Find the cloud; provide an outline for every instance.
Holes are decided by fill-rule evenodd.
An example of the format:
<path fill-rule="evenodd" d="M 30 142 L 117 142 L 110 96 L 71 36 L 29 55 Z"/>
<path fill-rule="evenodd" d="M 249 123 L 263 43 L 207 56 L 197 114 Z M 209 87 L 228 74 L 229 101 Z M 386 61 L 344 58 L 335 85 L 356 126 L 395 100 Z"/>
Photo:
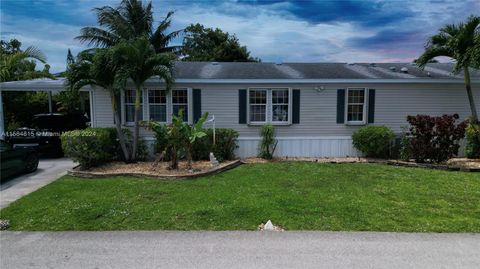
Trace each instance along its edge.
<path fill-rule="evenodd" d="M 366 62 L 409 61 L 421 54 L 425 40 L 444 25 L 450 23 L 457 23 L 465 19 L 472 11 L 480 10 L 480 1 L 476 0 L 457 1 L 453 0 L 414 1 L 360 0 L 319 1 L 307 0 L 300 1 L 286 0 L 257 1 L 239 0 L 213 0 L 209 1 L 164 0 L 153 2 L 155 22 L 159 22 L 169 10 L 175 10 L 171 30 L 181 29 L 192 23 L 201 23 L 208 27 L 216 27 L 236 35 L 242 44 L 247 46 L 253 56 L 260 58 L 264 61 L 303 62 L 325 61 L 334 62 Z M 18 38 L 26 46 L 33 45 L 41 49 L 47 56 L 53 72 L 64 71 L 67 49 L 71 48 L 74 54 L 87 47 L 74 39 L 82 27 L 96 25 L 96 18 L 91 8 L 107 5 L 116 6 L 121 0 L 90 0 L 74 1 L 66 0 L 44 1 L 2 0 L 0 35 L 2 39 Z M 180 44 L 182 39 L 177 39 L 175 44 Z"/>
<path fill-rule="evenodd" d="M 269 6 L 273 9 L 290 13 L 298 18 L 315 24 L 321 23 L 353 22 L 359 25 L 366 26 L 380 26 L 399 22 L 408 18 L 414 16 L 414 12 L 406 5 L 402 1 L 398 1 L 383 2 L 367 0 L 360 1 L 356 0 L 343 0 L 339 1 L 329 0 L 305 0 L 301 1 L 285 0 L 239 0 L 239 2 L 248 5 L 260 5 Z"/>
<path fill-rule="evenodd" d="M 22 42 L 22 49 L 30 46 L 34 46 L 40 49 L 47 57 L 47 62 L 51 67 L 51 72 L 59 72 L 65 70 L 67 50 L 71 49 L 74 54 L 79 52 L 86 48 L 73 38 L 79 34 L 80 26 L 71 25 L 59 23 L 43 19 L 35 19 L 24 17 L 7 15 L 2 10 L 1 14 L 2 20 L 2 27 L 1 38 L 3 40 L 9 40 L 15 38 Z M 37 67 L 41 70 L 41 64 Z"/>

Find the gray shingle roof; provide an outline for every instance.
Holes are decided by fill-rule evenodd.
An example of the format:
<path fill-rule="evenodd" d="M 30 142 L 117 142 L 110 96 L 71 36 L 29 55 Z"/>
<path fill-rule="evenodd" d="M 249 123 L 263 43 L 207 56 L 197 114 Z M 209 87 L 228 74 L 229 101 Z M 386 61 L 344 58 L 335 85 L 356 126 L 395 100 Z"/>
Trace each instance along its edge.
<path fill-rule="evenodd" d="M 461 79 L 463 74 L 453 75 L 452 72 L 454 64 L 450 63 L 431 63 L 423 70 L 410 63 L 356 63 L 352 64 L 342 63 L 284 63 L 280 64 L 272 63 L 230 62 L 176 62 L 176 78 L 179 79 L 393 79 L 426 78 Z M 471 70 L 471 75 L 474 79 L 480 77 L 480 70 Z M 402 68 L 407 68 L 409 71 L 401 72 Z"/>
<path fill-rule="evenodd" d="M 219 80 L 230 79 L 238 81 L 259 80 L 285 80 L 294 82 L 296 79 L 313 80 L 317 79 L 322 80 L 364 79 L 375 80 L 390 80 L 397 83 L 403 79 L 415 79 L 424 82 L 434 79 L 445 79 L 445 82 L 463 83 L 463 76 L 461 72 L 456 75 L 452 74 L 454 63 L 434 63 L 428 64 L 423 71 L 411 63 L 356 63 L 352 64 L 344 63 L 284 63 L 280 64 L 268 63 L 222 62 L 218 63 L 210 62 L 175 62 L 176 80 L 197 80 L 197 82 L 212 82 L 209 80 Z M 0 82 L 0 90 L 64 90 L 65 78 L 57 78 L 56 80 L 46 79 L 38 79 L 23 81 Z M 480 70 L 471 69 L 471 80 L 478 83 L 480 76 Z M 158 78 L 152 78 L 149 83 L 158 83 Z M 401 72 L 402 68 L 407 68 L 408 72 Z"/>

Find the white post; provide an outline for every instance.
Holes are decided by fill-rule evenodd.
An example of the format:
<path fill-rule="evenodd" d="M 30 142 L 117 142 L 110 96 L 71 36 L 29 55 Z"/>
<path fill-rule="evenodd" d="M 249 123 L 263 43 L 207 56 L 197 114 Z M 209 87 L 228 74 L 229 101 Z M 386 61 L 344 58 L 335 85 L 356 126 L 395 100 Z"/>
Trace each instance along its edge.
<path fill-rule="evenodd" d="M 4 137 L 5 130 L 4 121 L 3 102 L 3 92 L 0 88 L 0 139 L 3 139 Z"/>
<path fill-rule="evenodd" d="M 215 117 L 213 114 L 211 119 L 206 121 L 207 123 L 209 122 L 213 122 L 213 145 L 215 145 L 216 139 L 215 123 Z"/>

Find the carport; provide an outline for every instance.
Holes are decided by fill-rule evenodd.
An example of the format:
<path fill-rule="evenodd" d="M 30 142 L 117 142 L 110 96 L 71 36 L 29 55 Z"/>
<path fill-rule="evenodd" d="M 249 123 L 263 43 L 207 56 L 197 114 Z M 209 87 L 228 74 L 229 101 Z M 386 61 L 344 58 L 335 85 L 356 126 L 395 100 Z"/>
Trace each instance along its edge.
<path fill-rule="evenodd" d="M 3 138 L 5 131 L 5 123 L 3 105 L 3 92 L 12 91 L 27 91 L 36 92 L 43 91 L 48 93 L 48 107 L 49 113 L 53 113 L 53 109 L 52 96 L 57 93 L 64 90 L 65 78 L 58 78 L 54 80 L 46 78 L 38 79 L 20 81 L 14 81 L 4 82 L 0 83 L 0 138 Z M 94 111 L 93 106 L 94 102 L 94 98 L 93 91 L 90 87 L 86 87 L 80 91 L 84 92 L 88 92 L 89 99 L 90 105 L 90 119 L 93 126 Z"/>

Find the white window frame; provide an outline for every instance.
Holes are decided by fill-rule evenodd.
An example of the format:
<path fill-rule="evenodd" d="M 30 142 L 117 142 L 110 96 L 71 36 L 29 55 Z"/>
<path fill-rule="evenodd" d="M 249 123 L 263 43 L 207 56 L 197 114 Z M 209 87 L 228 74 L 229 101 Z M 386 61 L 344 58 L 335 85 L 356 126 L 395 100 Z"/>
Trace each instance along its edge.
<path fill-rule="evenodd" d="M 143 100 L 142 105 L 142 115 L 144 120 L 150 118 L 149 111 L 148 89 L 152 89 L 163 90 L 163 88 L 153 88 L 144 88 L 142 91 L 142 96 Z M 174 88 L 177 89 L 186 89 L 188 96 L 188 123 L 192 125 L 193 119 L 193 99 L 192 88 Z M 133 126 L 135 122 L 126 122 L 125 98 L 125 94 L 123 90 L 121 93 L 121 121 L 124 126 Z M 172 103 L 172 91 L 175 89 L 171 89 L 167 94 L 167 122 L 161 122 L 164 123 L 171 123 L 172 121 L 173 108 Z M 131 88 L 127 90 L 132 90 Z"/>
<path fill-rule="evenodd" d="M 348 125 L 366 125 L 366 121 L 368 105 L 368 88 L 362 87 L 350 87 L 346 89 L 345 106 L 345 123 Z M 354 91 L 355 90 L 363 90 L 364 92 L 363 112 L 362 113 L 362 121 L 348 121 L 348 107 L 350 103 L 349 102 L 349 95 L 350 91 Z M 354 104 L 361 104 L 359 103 L 351 103 Z"/>
<path fill-rule="evenodd" d="M 247 91 L 247 121 L 249 125 L 263 125 L 269 123 L 275 125 L 291 125 L 292 119 L 292 89 L 285 87 L 250 87 Z M 266 90 L 266 114 L 265 121 L 250 121 L 250 92 L 256 90 Z M 272 91 L 274 90 L 288 90 L 288 121 L 273 121 L 273 110 Z"/>
<path fill-rule="evenodd" d="M 121 94 L 121 119 L 122 123 L 126 126 L 132 126 L 134 125 L 134 121 L 130 122 L 127 122 L 126 119 L 126 113 L 125 104 L 126 106 L 125 99 L 125 91 L 122 91 Z M 141 111 L 142 115 L 142 119 L 144 119 L 146 118 L 145 111 L 145 89 L 144 89 L 141 91 L 142 95 L 142 106 Z M 130 90 L 135 91 L 135 89 L 132 89 L 130 88 L 126 90 Z"/>
<path fill-rule="evenodd" d="M 159 103 L 150 103 L 149 95 L 149 91 L 155 90 L 164 91 L 165 91 L 165 102 L 166 114 L 165 121 L 159 121 L 157 122 L 163 123 L 167 123 L 168 121 L 169 109 L 168 111 L 169 103 L 168 97 L 169 93 L 164 89 L 158 88 L 149 88 L 145 89 L 147 99 L 146 106 L 146 113 L 148 121 L 150 121 L 150 106 L 153 105 L 159 105 Z"/>
<path fill-rule="evenodd" d="M 193 115 L 192 111 L 193 107 L 192 98 L 192 89 L 190 88 L 174 88 L 173 90 L 172 88 L 168 94 L 169 95 L 170 113 L 170 118 L 169 122 L 171 122 L 173 113 L 173 105 L 174 107 L 173 100 L 173 91 L 176 90 L 187 90 L 187 119 L 188 123 L 192 124 Z"/>

